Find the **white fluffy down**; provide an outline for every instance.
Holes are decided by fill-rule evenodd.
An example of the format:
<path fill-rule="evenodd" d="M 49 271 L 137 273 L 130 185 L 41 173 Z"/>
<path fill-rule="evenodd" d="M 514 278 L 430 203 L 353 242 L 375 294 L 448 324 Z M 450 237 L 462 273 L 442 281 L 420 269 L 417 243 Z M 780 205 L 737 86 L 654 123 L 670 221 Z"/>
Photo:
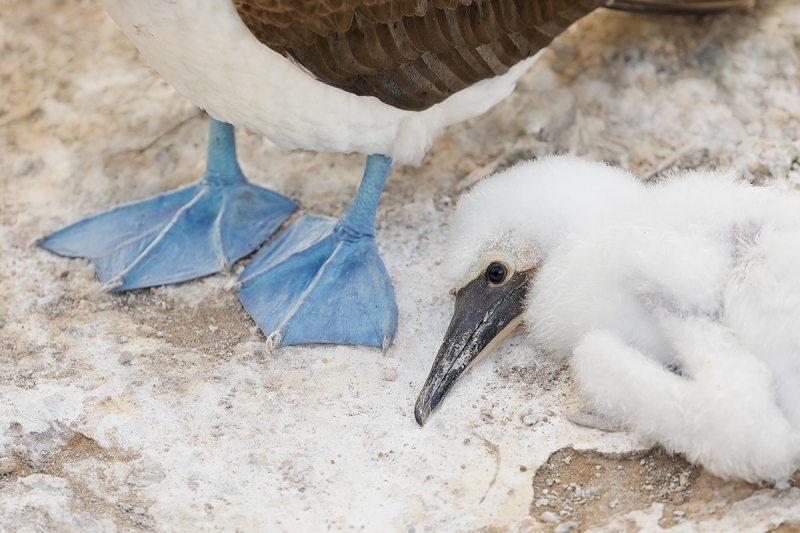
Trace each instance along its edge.
<path fill-rule="evenodd" d="M 483 181 L 459 202 L 455 220 L 449 266 L 456 286 L 462 285 L 493 260 L 504 260 L 516 269 L 538 269 L 529 289 L 525 320 L 533 343 L 558 357 L 570 358 L 574 374 L 593 409 L 615 418 L 638 435 L 685 455 L 718 476 L 771 481 L 786 480 L 800 465 L 800 221 L 800 196 L 735 181 L 729 174 L 687 171 L 648 187 L 623 170 L 569 156 L 532 161 Z"/>

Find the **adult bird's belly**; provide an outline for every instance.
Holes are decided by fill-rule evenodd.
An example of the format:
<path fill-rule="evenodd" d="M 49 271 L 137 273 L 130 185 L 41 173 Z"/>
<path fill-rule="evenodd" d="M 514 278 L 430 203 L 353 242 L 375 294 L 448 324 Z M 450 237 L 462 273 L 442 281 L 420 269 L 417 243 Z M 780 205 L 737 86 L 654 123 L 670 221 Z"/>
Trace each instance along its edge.
<path fill-rule="evenodd" d="M 245 127 L 262 134 L 285 149 L 301 148 L 324 151 L 383 153 L 391 146 L 403 117 L 409 113 L 389 107 L 374 98 L 362 98 L 328 86 L 314 79 L 284 57 L 258 42 L 242 22 L 230 0 L 176 0 L 169 2 L 154 0 L 102 0 L 101 4 L 148 61 L 177 91 L 218 120 Z"/>
<path fill-rule="evenodd" d="M 484 80 L 451 96 L 444 101 L 420 112 L 397 109 L 373 97 L 358 96 L 318 81 L 291 61 L 259 42 L 241 20 L 231 0 L 101 0 L 101 4 L 148 61 L 178 92 L 219 120 L 247 128 L 263 135 L 283 148 L 387 155 L 399 164 L 420 161 L 441 129 L 451 124 L 482 114 L 512 91 L 517 80 L 534 61 L 535 56 L 517 64 L 505 74 Z"/>

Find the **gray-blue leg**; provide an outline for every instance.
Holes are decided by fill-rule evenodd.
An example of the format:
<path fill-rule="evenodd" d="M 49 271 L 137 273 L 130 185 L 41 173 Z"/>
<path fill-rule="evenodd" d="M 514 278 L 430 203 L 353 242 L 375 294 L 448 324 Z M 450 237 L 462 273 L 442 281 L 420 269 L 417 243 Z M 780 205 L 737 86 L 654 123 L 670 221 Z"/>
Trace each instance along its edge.
<path fill-rule="evenodd" d="M 278 194 L 247 182 L 237 162 L 233 127 L 209 117 L 209 137 L 206 172 L 199 182 L 149 199 L 119 206 L 66 227 L 42 239 L 38 245 L 63 256 L 90 258 L 106 290 L 117 291 L 181 282 L 225 270 L 233 263 L 252 251 L 269 237 L 297 207 L 292 201 Z"/>
<path fill-rule="evenodd" d="M 321 343 L 367 345 L 385 349 L 390 346 L 395 333 L 398 313 L 392 286 L 376 245 L 374 235 L 375 216 L 380 195 L 391 166 L 391 159 L 378 155 L 372 155 L 368 158 L 362 182 L 355 196 L 340 219 L 305 215 L 261 249 L 242 274 L 237 284 L 237 294 L 250 314 L 269 338 L 273 347 L 296 344 Z"/>

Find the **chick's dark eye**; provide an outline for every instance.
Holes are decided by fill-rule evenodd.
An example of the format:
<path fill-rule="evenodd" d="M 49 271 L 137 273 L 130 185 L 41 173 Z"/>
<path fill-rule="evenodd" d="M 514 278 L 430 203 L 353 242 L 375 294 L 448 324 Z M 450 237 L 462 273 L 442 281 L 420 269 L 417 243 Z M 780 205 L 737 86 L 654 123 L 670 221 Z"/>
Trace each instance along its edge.
<path fill-rule="evenodd" d="M 486 276 L 487 280 L 493 284 L 500 284 L 506 279 L 507 273 L 506 267 L 500 263 L 493 263 L 486 269 Z"/>

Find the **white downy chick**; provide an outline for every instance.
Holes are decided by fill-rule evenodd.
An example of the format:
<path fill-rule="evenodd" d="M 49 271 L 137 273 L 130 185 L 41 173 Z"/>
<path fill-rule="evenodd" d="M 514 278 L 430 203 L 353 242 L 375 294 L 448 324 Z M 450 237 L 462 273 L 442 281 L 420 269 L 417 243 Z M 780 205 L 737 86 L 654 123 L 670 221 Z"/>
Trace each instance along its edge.
<path fill-rule="evenodd" d="M 800 464 L 800 196 L 736 181 L 731 174 L 687 171 L 646 186 L 625 170 L 571 156 L 556 156 L 524 163 L 482 181 L 458 202 L 446 268 L 456 290 L 456 313 L 417 404 L 416 417 L 421 424 L 461 374 L 484 355 L 523 318 L 532 344 L 553 356 L 567 359 L 591 409 L 613 418 L 642 438 L 660 443 L 721 477 L 774 481 L 787 479 Z"/>

